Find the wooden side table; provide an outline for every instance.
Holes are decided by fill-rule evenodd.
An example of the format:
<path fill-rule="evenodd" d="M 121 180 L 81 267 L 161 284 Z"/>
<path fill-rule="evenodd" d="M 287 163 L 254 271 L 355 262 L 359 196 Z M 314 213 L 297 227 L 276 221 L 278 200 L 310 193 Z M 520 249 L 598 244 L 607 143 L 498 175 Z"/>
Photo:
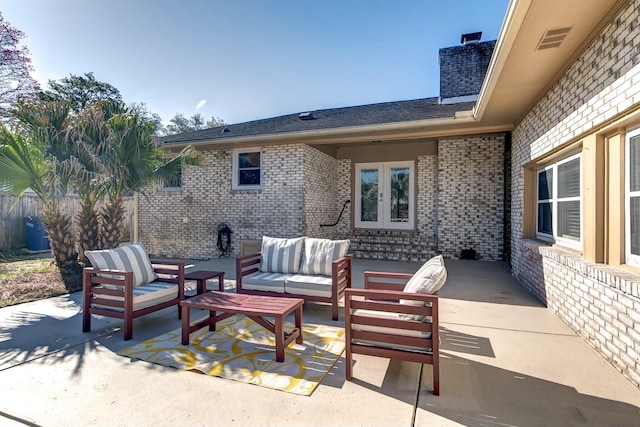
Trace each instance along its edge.
<path fill-rule="evenodd" d="M 197 285 L 197 296 L 207 291 L 206 284 L 207 280 L 217 277 L 219 282 L 219 291 L 224 292 L 224 271 L 216 271 L 199 270 L 191 272 L 185 272 L 185 280 L 192 280 L 196 281 Z"/>

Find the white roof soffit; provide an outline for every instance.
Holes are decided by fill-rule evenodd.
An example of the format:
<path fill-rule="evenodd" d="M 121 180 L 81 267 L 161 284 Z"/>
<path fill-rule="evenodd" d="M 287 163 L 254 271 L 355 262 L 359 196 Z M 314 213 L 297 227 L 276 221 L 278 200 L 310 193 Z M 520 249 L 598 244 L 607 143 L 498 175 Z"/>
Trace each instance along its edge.
<path fill-rule="evenodd" d="M 489 98 L 494 89 L 502 71 L 506 61 L 515 41 L 516 37 L 529 9 L 532 0 L 511 0 L 509 3 L 489 66 L 476 104 L 473 111 L 474 118 L 478 121 L 482 119 Z"/>
<path fill-rule="evenodd" d="M 501 125 L 514 127 L 553 86 L 592 42 L 621 10 L 629 0 L 511 0 L 509 4 L 490 64 L 474 110 L 474 118 L 486 125 Z M 545 37 L 561 32 L 560 36 Z M 550 41 L 555 43 L 545 43 L 546 48 L 541 48 L 542 44 Z"/>

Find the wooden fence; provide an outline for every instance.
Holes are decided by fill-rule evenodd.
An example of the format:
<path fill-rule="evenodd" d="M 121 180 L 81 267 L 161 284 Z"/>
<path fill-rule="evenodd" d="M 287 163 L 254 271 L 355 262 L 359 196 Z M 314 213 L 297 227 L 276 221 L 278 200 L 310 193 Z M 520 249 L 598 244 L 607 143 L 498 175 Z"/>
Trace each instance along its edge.
<path fill-rule="evenodd" d="M 15 249 L 27 247 L 26 230 L 26 222 L 29 217 L 40 217 L 42 210 L 42 202 L 36 195 L 27 193 L 16 202 L 16 197 L 6 193 L 0 193 L 0 250 Z M 134 197 L 125 197 L 125 204 L 127 220 L 125 220 L 123 236 L 126 240 L 130 240 L 130 234 L 133 228 L 132 219 L 134 208 Z M 66 197 L 62 204 L 64 211 L 74 217 L 79 210 L 79 197 L 71 195 Z M 75 222 L 74 224 L 74 234 L 75 232 Z"/>

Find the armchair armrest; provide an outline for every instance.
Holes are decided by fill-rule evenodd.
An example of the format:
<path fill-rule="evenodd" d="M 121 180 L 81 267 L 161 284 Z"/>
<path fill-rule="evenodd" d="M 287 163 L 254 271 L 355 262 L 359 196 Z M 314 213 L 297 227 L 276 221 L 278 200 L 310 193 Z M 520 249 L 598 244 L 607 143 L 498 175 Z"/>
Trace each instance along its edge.
<path fill-rule="evenodd" d="M 171 261 L 152 259 L 150 261 L 154 270 L 158 275 L 160 280 L 164 282 L 175 283 L 179 285 L 179 295 L 180 301 L 184 299 L 185 266 L 185 262 L 175 261 Z"/>
<path fill-rule="evenodd" d="M 352 283 L 352 256 L 350 254 L 332 261 L 332 276 L 334 292 L 339 293 L 339 290 L 346 288 L 350 288 Z"/>
<path fill-rule="evenodd" d="M 406 284 L 414 275 L 410 273 L 386 272 L 370 271 L 364 271 L 364 289 L 377 289 L 384 290 L 403 291 Z"/>
<path fill-rule="evenodd" d="M 393 313 L 422 316 L 430 316 L 437 317 L 438 303 L 438 296 L 434 295 L 411 293 L 407 293 L 400 291 L 381 289 L 351 289 L 345 290 L 345 311 L 349 316 L 351 310 L 361 309 Z M 400 300 L 407 301 L 407 303 L 401 303 Z M 434 319 L 434 323 L 437 323 L 437 319 Z"/>

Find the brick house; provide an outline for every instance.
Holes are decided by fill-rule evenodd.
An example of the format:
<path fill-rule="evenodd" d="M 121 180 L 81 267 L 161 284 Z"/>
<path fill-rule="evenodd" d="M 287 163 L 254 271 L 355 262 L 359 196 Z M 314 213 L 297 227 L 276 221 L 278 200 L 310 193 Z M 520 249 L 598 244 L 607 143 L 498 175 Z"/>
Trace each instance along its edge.
<path fill-rule="evenodd" d="M 636 385 L 640 387 L 640 205 L 640 47 L 640 0 L 511 0 L 498 41 L 482 42 L 470 34 L 461 45 L 440 50 L 440 97 L 299 113 L 164 138 L 166 148 L 177 150 L 190 143 L 203 153 L 204 166 L 184 169 L 181 188 L 159 189 L 140 202 L 139 237 L 154 254 L 195 258 L 217 258 L 216 227 L 223 221 L 233 229 L 233 255 L 240 253 L 241 243 L 265 236 L 350 237 L 354 257 L 420 261 L 438 252 L 452 259 L 469 253 L 482 260 L 510 260 L 513 275 Z"/>

